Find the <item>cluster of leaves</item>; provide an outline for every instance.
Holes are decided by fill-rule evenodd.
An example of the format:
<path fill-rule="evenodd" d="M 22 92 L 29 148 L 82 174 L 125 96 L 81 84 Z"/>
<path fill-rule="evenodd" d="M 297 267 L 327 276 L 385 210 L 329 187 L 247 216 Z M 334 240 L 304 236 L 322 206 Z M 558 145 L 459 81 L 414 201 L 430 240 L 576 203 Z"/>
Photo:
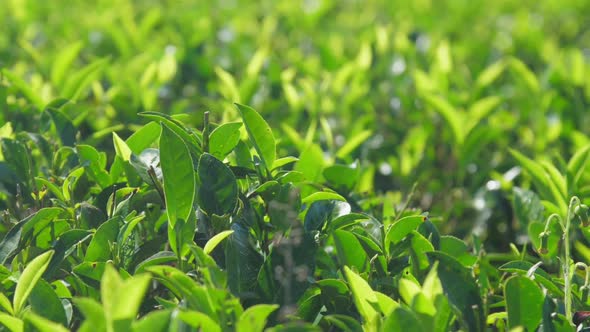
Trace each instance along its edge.
<path fill-rule="evenodd" d="M 0 329 L 22 330 L 236 330 L 427 331 L 509 329 L 571 331 L 589 315 L 590 235 L 588 228 L 590 138 L 585 133 L 590 117 L 584 110 L 590 96 L 587 61 L 581 45 L 588 40 L 584 17 L 590 7 L 586 1 L 553 0 L 536 3 L 469 1 L 257 1 L 101 1 L 95 3 L 55 0 L 50 2 L 10 1 L 0 2 L 5 32 L 0 37 L 0 210 Z"/>

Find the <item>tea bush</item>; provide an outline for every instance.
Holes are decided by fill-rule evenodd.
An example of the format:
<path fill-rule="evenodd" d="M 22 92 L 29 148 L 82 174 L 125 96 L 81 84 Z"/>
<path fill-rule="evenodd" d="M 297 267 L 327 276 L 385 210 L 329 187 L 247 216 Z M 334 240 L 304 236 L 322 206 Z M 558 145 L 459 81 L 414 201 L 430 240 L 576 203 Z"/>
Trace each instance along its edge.
<path fill-rule="evenodd" d="M 0 37 L 0 329 L 12 331 L 106 330 L 203 331 L 391 331 L 584 330 L 590 311 L 589 159 L 590 151 L 588 103 L 590 92 L 588 57 L 590 2 L 581 0 L 513 1 L 429 1 L 394 2 L 385 0 L 225 1 L 103 0 L 92 2 L 10 0 L 0 3 L 4 29 Z"/>

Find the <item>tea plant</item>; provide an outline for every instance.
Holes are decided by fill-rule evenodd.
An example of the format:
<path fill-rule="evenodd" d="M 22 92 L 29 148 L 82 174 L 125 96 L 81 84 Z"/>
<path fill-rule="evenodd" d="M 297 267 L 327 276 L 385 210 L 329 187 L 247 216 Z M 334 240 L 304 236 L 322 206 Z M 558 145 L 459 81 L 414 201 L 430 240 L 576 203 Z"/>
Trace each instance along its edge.
<path fill-rule="evenodd" d="M 588 88 L 586 1 L 565 0 L 536 3 L 505 1 L 311 1 L 297 2 L 104 0 L 96 3 L 55 0 L 50 2 L 6 1 L 0 3 L 5 31 L 0 38 L 0 330 L 17 331 L 105 330 L 110 331 L 281 331 L 285 330 L 370 331 L 571 331 L 588 329 L 590 273 L 589 189 Z"/>

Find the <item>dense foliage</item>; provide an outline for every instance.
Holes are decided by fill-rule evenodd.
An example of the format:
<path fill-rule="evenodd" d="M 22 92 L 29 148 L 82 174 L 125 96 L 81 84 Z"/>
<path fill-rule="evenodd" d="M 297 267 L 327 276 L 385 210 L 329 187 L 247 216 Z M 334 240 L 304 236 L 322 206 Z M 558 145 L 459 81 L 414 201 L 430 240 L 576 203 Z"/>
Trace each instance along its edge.
<path fill-rule="evenodd" d="M 0 330 L 19 331 L 180 331 L 191 330 L 216 331 L 458 331 L 515 330 L 570 331 L 587 328 L 583 320 L 590 315 L 590 207 L 590 114 L 585 109 L 590 100 L 588 0 L 511 1 L 427 0 L 184 1 L 150 0 L 48 1 L 8 0 L 0 2 L 3 30 L 0 36 L 0 283 Z"/>

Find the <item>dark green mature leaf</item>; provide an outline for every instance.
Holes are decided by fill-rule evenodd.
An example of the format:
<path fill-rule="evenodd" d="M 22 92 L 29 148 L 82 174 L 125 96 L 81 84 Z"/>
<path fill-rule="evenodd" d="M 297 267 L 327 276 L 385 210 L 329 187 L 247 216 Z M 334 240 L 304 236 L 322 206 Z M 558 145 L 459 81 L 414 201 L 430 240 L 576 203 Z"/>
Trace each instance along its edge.
<path fill-rule="evenodd" d="M 59 266 L 63 261 L 66 258 L 70 255 L 77 245 L 85 241 L 91 237 L 92 232 L 84 230 L 78 229 L 75 229 L 64 232 L 60 236 L 54 244 L 53 249 L 55 252 L 47 269 L 44 276 L 46 277 L 51 275 Z"/>
<path fill-rule="evenodd" d="M 521 227 L 526 228 L 532 222 L 542 222 L 544 208 L 540 200 L 536 194 L 532 191 L 516 187 L 513 188 L 514 197 L 513 199 L 516 216 L 517 216 L 520 223 Z"/>
<path fill-rule="evenodd" d="M 30 180 L 32 180 L 31 175 L 31 166 L 29 162 L 29 153 L 27 148 L 25 144 L 19 141 L 11 139 L 5 138 L 0 139 L 1 150 L 5 160 L 8 164 L 12 170 L 12 171 L 16 173 L 20 181 L 24 182 L 26 184 Z"/>
<path fill-rule="evenodd" d="M 523 276 L 514 276 L 507 280 L 504 286 L 504 293 L 506 301 L 506 307 L 508 315 L 508 324 L 511 329 L 522 325 L 527 331 L 535 331 L 541 322 L 542 316 L 544 299 L 543 292 L 535 282 L 528 278 Z"/>
<path fill-rule="evenodd" d="M 432 263 L 439 260 L 438 273 L 444 292 L 453 308 L 455 314 L 466 330 L 471 331 L 485 331 L 485 321 L 483 303 L 480 294 L 479 288 L 468 269 L 452 257 L 444 253 L 443 252 L 428 252 L 427 255 Z"/>
<path fill-rule="evenodd" d="M 251 142 L 257 152 L 262 160 L 266 169 L 269 170 L 276 158 L 276 143 L 271 129 L 263 118 L 255 110 L 248 106 L 235 103 L 236 106 L 241 115 Z"/>
<path fill-rule="evenodd" d="M 218 159 L 222 160 L 235 148 L 239 141 L 240 137 L 240 129 L 242 126 L 242 122 L 234 122 L 230 123 L 226 123 L 221 125 L 211 132 L 209 139 L 209 152 Z"/>
<path fill-rule="evenodd" d="M 76 130 L 70 119 L 60 111 L 58 109 L 48 108 L 44 111 L 49 114 L 62 143 L 65 146 L 74 147 L 76 139 L 75 141 Z"/>
<path fill-rule="evenodd" d="M 64 326 L 67 326 L 67 320 L 66 313 L 61 301 L 54 290 L 49 283 L 42 279 L 37 282 L 29 297 L 29 302 L 34 313 L 35 313 L 54 322 L 58 323 Z"/>
<path fill-rule="evenodd" d="M 44 208 L 29 216 L 13 226 L 0 243 L 0 264 L 4 264 L 17 250 L 21 239 L 28 239 L 35 225 L 39 223 L 49 223 L 63 211 L 61 208 L 53 207 L 51 208 Z"/>
<path fill-rule="evenodd" d="M 112 184 L 112 180 L 106 169 L 107 158 L 105 153 L 99 153 L 94 147 L 87 145 L 77 145 L 76 148 L 81 165 L 85 167 L 86 173 L 100 185 L 103 189 L 107 187 Z"/>
<path fill-rule="evenodd" d="M 370 267 L 369 257 L 356 236 L 349 231 L 337 230 L 331 235 L 333 235 L 335 246 L 338 254 L 339 260 L 342 265 L 347 265 L 353 267 L 360 272 L 366 272 Z"/>
<path fill-rule="evenodd" d="M 350 316 L 344 315 L 340 315 L 337 314 L 333 315 L 328 315 L 323 318 L 327 321 L 332 325 L 336 327 L 343 331 L 356 332 L 362 332 L 363 330 L 361 324 L 357 320 Z"/>
<path fill-rule="evenodd" d="M 342 188 L 346 190 L 352 190 L 358 179 L 360 175 L 360 168 L 356 166 L 352 166 L 336 164 L 328 167 L 323 170 L 323 175 L 326 180 L 337 188 Z"/>
<path fill-rule="evenodd" d="M 194 172 L 193 163 L 189 149 L 181 138 L 165 124 L 162 124 L 162 131 L 159 144 L 160 148 L 160 159 L 162 171 L 164 179 L 164 191 L 166 199 L 166 209 L 169 222 L 173 228 L 177 220 L 182 220 L 187 221 L 193 209 L 193 203 L 196 190 L 195 176 Z"/>
<path fill-rule="evenodd" d="M 333 200 L 322 200 L 311 203 L 304 220 L 304 228 L 306 232 L 319 231 L 323 229 L 326 224 L 335 219 L 350 213 L 351 209 L 350 205 L 345 202 Z"/>
<path fill-rule="evenodd" d="M 243 225 L 239 223 L 233 223 L 231 228 L 234 232 L 226 239 L 225 246 L 225 251 L 226 259 L 225 266 L 228 277 L 228 284 L 231 291 L 235 294 L 242 294 L 253 290 L 256 286 L 259 271 L 263 263 L 263 258 L 254 248 L 250 242 L 248 229 Z"/>
<path fill-rule="evenodd" d="M 177 257 L 175 253 L 170 251 L 161 251 L 149 257 L 140 263 L 136 266 L 135 273 L 139 273 L 144 271 L 147 267 L 157 265 L 161 265 L 172 262 L 177 260 Z"/>
<path fill-rule="evenodd" d="M 119 231 L 119 224 L 121 220 L 120 217 L 115 217 L 105 222 L 98 228 L 89 245 L 84 259 L 85 262 L 105 262 L 112 258 L 111 247 L 116 241 Z"/>
<path fill-rule="evenodd" d="M 563 290 L 551 279 L 553 279 L 549 274 L 539 267 L 534 269 L 534 279 L 538 282 L 556 297 L 563 297 Z M 526 261 L 519 260 L 509 262 L 499 267 L 499 270 L 508 272 L 513 273 L 517 273 L 523 276 L 527 275 L 529 271 L 534 265 L 533 263 Z"/>
<path fill-rule="evenodd" d="M 204 153 L 199 160 L 198 173 L 200 181 L 200 185 L 198 193 L 198 200 L 200 208 L 210 215 L 215 214 L 219 216 L 232 213 L 236 207 L 238 196 L 238 189 L 235 177 L 231 170 L 224 164 L 216 158 L 208 153 Z"/>

